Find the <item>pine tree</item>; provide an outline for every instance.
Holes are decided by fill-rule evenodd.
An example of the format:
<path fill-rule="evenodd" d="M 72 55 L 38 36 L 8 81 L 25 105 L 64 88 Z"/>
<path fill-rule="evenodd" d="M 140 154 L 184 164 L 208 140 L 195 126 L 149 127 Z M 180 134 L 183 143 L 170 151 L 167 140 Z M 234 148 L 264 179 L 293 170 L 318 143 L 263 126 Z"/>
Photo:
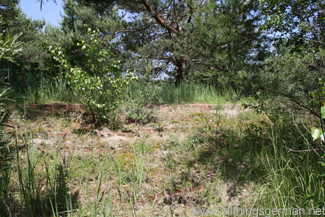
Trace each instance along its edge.
<path fill-rule="evenodd" d="M 64 14 L 60 15 L 62 16 L 61 28 L 65 34 L 73 34 L 73 37 L 78 38 L 82 38 L 86 37 L 88 28 L 94 29 L 98 29 L 104 37 L 110 36 L 111 38 L 115 38 L 117 34 L 119 28 L 122 28 L 123 21 L 122 20 L 123 17 L 118 16 L 118 11 L 116 7 L 113 7 L 113 5 L 108 3 L 102 3 L 98 5 L 88 4 L 84 1 L 68 0 L 63 0 L 63 6 Z"/>
<path fill-rule="evenodd" d="M 186 24 L 192 22 L 191 16 L 193 12 L 193 8 L 190 1 L 165 1 L 155 2 L 141 1 L 137 2 L 127 1 L 85 1 L 90 5 L 95 6 L 104 3 L 110 3 L 129 15 L 135 15 L 132 17 L 129 16 L 126 24 L 122 29 L 115 28 L 115 34 L 117 33 L 119 41 L 118 48 L 121 52 L 121 56 L 125 61 L 124 67 L 132 70 L 136 70 L 139 74 L 151 71 L 157 75 L 169 71 L 167 66 L 173 65 L 173 75 L 178 83 L 186 78 L 188 73 L 188 69 L 186 49 L 190 47 L 184 42 L 189 39 L 180 40 L 181 36 L 185 36 L 182 29 Z M 154 63 L 153 69 L 148 63 Z"/>
<path fill-rule="evenodd" d="M 223 65 L 229 66 L 236 61 L 229 61 L 248 55 L 248 52 L 261 45 L 261 31 L 256 32 L 259 15 L 249 20 L 249 16 L 258 6 L 258 1 L 240 1 L 230 0 L 213 2 L 207 1 L 177 0 L 179 1 L 150 1 L 146 0 L 138 1 L 119 1 L 117 2 L 105 0 L 87 0 L 85 1 L 94 4 L 105 2 L 115 3 L 122 10 L 135 16 L 129 18 L 128 25 L 120 39 L 124 54 L 130 59 L 126 64 L 128 68 L 132 68 L 138 71 L 145 72 L 148 67 L 147 61 L 153 62 L 155 67 L 151 70 L 157 75 L 164 73 L 173 76 L 176 84 L 187 79 L 189 75 L 208 66 L 212 65 L 204 59 L 208 58 L 207 48 L 211 55 L 212 49 L 218 49 L 219 55 L 228 56 L 228 59 L 223 58 Z M 210 42 L 204 42 L 204 37 L 207 37 L 206 32 L 202 31 L 197 31 L 198 28 L 207 29 L 210 35 L 216 39 L 209 38 Z M 236 44 L 244 47 L 238 49 L 234 45 L 232 48 L 220 49 L 222 43 L 226 46 L 226 44 Z M 219 49 L 217 45 L 210 46 L 215 40 L 219 40 Z M 224 32 L 223 39 L 219 38 L 220 31 Z M 200 17 L 203 13 L 207 20 L 202 20 Z M 212 3 L 214 6 L 214 11 L 210 11 Z M 202 43 L 196 43 L 198 39 Z M 218 22 L 216 25 L 212 22 Z"/>
<path fill-rule="evenodd" d="M 111 46 L 110 42 L 116 35 L 116 29 L 120 26 L 122 22 L 122 18 L 118 17 L 116 8 L 112 7 L 112 5 L 103 3 L 99 5 L 90 5 L 82 1 L 66 0 L 63 3 L 64 14 L 60 15 L 62 16 L 61 29 L 63 33 L 60 37 L 60 43 L 62 47 L 68 50 L 70 63 L 73 65 L 82 62 L 83 55 L 80 50 L 75 48 L 76 43 L 83 40 L 89 42 L 90 37 L 87 33 L 89 28 L 99 31 L 102 38 L 106 40 L 107 43 L 103 44 L 103 47 L 107 46 Z"/>
<path fill-rule="evenodd" d="M 0 0 L 0 15 L 8 22 L 8 27 L 12 30 L 14 34 L 18 34 L 23 32 L 22 36 L 20 37 L 20 41 L 24 42 L 23 49 L 24 47 L 24 51 L 21 58 L 27 61 L 36 61 L 40 59 L 34 54 L 39 52 L 33 48 L 37 47 L 35 45 L 39 39 L 38 36 L 42 34 L 41 30 L 45 24 L 45 21 L 36 20 L 32 21 L 32 19 L 27 17 L 22 11 L 19 6 L 19 0 L 4 0 L 6 1 Z"/>
<path fill-rule="evenodd" d="M 259 1 L 242 1 L 228 0 L 215 2 L 213 11 L 208 13 L 216 13 L 208 18 L 206 11 L 210 9 L 213 2 L 207 1 L 180 0 L 174 1 L 150 1 L 146 0 L 138 1 L 84 0 L 75 1 L 68 0 L 65 9 L 70 18 L 61 23 L 76 32 L 76 26 L 82 33 L 82 26 L 86 23 L 90 25 L 95 24 L 96 27 L 109 27 L 100 31 L 104 34 L 110 35 L 117 41 L 116 45 L 119 54 L 118 58 L 123 59 L 125 69 L 135 70 L 139 75 L 149 72 L 159 75 L 165 73 L 173 77 L 176 84 L 187 79 L 189 74 L 210 66 L 211 60 L 206 61 L 208 48 L 210 55 L 213 49 L 218 49 L 219 55 L 230 57 L 223 59 L 223 63 L 219 62 L 217 66 L 223 65 L 224 70 L 229 67 L 239 59 L 247 58 L 253 51 L 257 52 L 263 43 L 261 35 L 262 33 L 257 27 L 260 16 L 252 15 L 253 10 L 257 11 Z M 118 9 L 128 15 L 126 20 L 110 11 L 110 16 L 105 18 L 103 10 L 99 12 L 98 8 L 103 9 L 103 5 L 107 6 L 114 10 Z M 207 43 L 202 40 L 207 34 L 198 30 L 208 29 L 211 34 Z M 218 32 L 224 32 L 223 37 L 228 33 L 227 39 L 220 39 Z M 219 45 L 207 46 L 219 39 Z M 200 18 L 203 11 L 206 21 Z M 220 49 L 223 43 L 228 48 Z M 106 19 L 109 24 L 104 25 Z M 211 24 L 218 21 L 218 25 Z M 87 6 L 81 9 L 80 5 Z M 255 55 L 256 58 L 264 55 Z M 240 44 L 241 48 L 237 49 Z"/>
<path fill-rule="evenodd" d="M 205 72 L 197 72 L 197 77 L 215 82 L 218 80 L 228 84 L 242 82 L 243 78 L 238 76 L 238 72 L 246 70 L 252 67 L 254 63 L 262 62 L 267 57 L 268 51 L 268 46 L 271 40 L 267 37 L 264 31 L 259 26 L 261 21 L 260 6 L 259 1 L 224 0 L 223 1 L 211 2 L 206 3 L 204 10 L 199 10 L 195 17 L 196 23 L 195 30 L 197 33 L 196 47 L 201 48 L 196 50 L 199 55 L 200 61 L 206 68 Z"/>

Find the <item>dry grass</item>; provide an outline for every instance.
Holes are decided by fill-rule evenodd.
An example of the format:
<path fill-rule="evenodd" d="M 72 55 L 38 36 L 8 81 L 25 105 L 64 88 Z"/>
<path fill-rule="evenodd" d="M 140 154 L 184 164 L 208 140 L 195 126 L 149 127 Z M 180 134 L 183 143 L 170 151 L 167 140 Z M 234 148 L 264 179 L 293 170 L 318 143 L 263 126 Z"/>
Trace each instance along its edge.
<path fill-rule="evenodd" d="M 34 169 L 35 175 L 40 183 L 40 191 L 45 190 L 46 172 L 46 166 L 52 167 L 59 161 L 67 172 L 66 177 L 60 177 L 67 182 L 66 197 L 70 197 L 71 207 L 62 210 L 70 210 L 70 216 L 93 216 L 101 214 L 116 216 L 193 216 L 193 207 L 212 207 L 221 209 L 230 206 L 242 206 L 253 203 L 251 196 L 259 186 L 258 182 L 243 180 L 239 177 L 249 175 L 249 158 L 242 153 L 237 156 L 232 156 L 226 152 L 242 152 L 242 147 L 236 147 L 235 141 L 245 137 L 244 133 L 248 126 L 253 123 L 258 124 L 267 120 L 264 116 L 258 115 L 249 110 L 245 111 L 238 107 L 207 111 L 203 111 L 196 108 L 187 108 L 179 109 L 172 107 L 153 111 L 158 116 L 178 116 L 174 119 L 166 118 L 159 118 L 159 123 L 150 123 L 143 125 L 134 123 L 124 126 L 133 132 L 125 133 L 121 131 L 113 133 L 102 128 L 94 129 L 84 125 L 81 113 L 31 113 L 23 117 L 17 112 L 12 115 L 11 123 L 17 127 L 9 132 L 18 138 L 18 145 L 21 149 L 21 165 L 26 164 L 26 143 L 32 145 L 27 141 L 22 139 L 22 135 L 26 132 L 32 132 L 33 138 L 29 137 L 34 145 L 37 162 Z M 147 127 L 154 127 L 158 125 L 172 127 L 173 129 L 157 132 L 145 133 L 141 129 Z M 64 139 L 48 137 L 46 132 L 58 132 L 65 132 Z M 20 194 L 18 186 L 13 184 L 11 188 L 12 194 Z M 227 141 L 229 132 L 234 135 L 234 141 Z M 18 176 L 14 173 L 12 178 L 13 182 L 18 181 Z M 20 209 L 15 209 L 22 215 L 28 215 Z M 21 201 L 15 200 L 16 206 L 22 206 Z M 250 151 L 253 147 L 247 146 L 246 151 Z M 192 128 L 181 128 L 190 126 Z M 191 119 L 185 118 L 191 116 Z"/>

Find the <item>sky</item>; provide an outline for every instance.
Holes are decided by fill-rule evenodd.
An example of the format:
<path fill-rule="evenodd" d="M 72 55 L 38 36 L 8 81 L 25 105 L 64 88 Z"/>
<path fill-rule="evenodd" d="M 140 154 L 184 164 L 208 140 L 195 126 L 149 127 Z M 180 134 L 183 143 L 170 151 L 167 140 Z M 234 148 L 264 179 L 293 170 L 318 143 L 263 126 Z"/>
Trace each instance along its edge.
<path fill-rule="evenodd" d="M 41 11 L 40 6 L 40 2 L 36 0 L 21 0 L 20 2 L 20 6 L 22 10 L 27 16 L 28 18 L 32 17 L 33 20 L 40 19 L 42 20 L 44 18 L 46 22 L 46 24 L 50 24 L 53 26 L 59 26 L 59 23 L 61 19 L 60 12 L 60 11 L 63 12 L 62 5 L 62 0 L 56 0 L 56 5 L 53 0 L 49 0 L 48 2 L 45 0 Z"/>

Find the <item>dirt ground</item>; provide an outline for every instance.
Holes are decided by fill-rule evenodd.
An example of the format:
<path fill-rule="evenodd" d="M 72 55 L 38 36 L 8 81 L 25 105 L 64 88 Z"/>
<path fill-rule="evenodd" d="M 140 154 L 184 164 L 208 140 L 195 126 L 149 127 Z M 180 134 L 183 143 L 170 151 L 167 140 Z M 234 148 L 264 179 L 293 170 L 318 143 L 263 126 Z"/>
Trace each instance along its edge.
<path fill-rule="evenodd" d="M 78 200 L 85 209 L 96 201 L 95 197 L 99 179 L 99 173 L 95 165 L 84 168 L 79 164 L 89 164 L 93 161 L 104 158 L 111 158 L 117 160 L 122 168 L 116 170 L 116 164 L 112 163 L 105 169 L 115 171 L 106 173 L 102 186 L 112 186 L 100 190 L 100 195 L 106 195 L 109 189 L 110 195 L 116 202 L 113 209 L 118 216 L 130 216 L 130 198 L 132 198 L 132 210 L 143 215 L 160 216 L 159 211 L 166 217 L 171 210 L 177 217 L 186 213 L 191 216 L 192 209 L 203 204 L 218 204 L 218 208 L 230 204 L 238 206 L 243 199 L 249 197 L 251 186 L 246 185 L 240 189 L 236 189 L 236 181 L 220 179 L 220 175 L 216 169 L 215 163 L 223 159 L 216 159 L 204 167 L 197 162 L 198 155 L 204 148 L 197 140 L 204 134 L 211 133 L 222 124 L 226 122 L 236 123 L 236 119 L 253 113 L 249 110 L 245 110 L 239 105 L 225 104 L 227 105 L 212 107 L 204 110 L 203 107 L 177 106 L 162 107 L 149 109 L 152 114 L 154 122 L 144 124 L 136 123 L 125 123 L 122 129 L 114 130 L 104 127 L 94 128 L 90 125 L 85 124 L 82 111 L 66 112 L 49 112 L 32 109 L 25 113 L 14 112 L 9 123 L 15 127 L 8 132 L 13 135 L 12 144 L 17 138 L 19 146 L 33 146 L 38 156 L 49 156 L 59 150 L 61 156 L 67 159 L 69 169 L 72 173 L 68 181 L 70 192 L 78 195 Z M 26 132 L 30 134 L 30 141 L 25 141 Z M 142 172 L 139 176 L 139 165 L 141 165 Z M 130 172 L 136 181 L 129 177 Z M 127 116 L 120 119 L 126 120 Z M 82 172 L 87 174 L 77 175 Z"/>

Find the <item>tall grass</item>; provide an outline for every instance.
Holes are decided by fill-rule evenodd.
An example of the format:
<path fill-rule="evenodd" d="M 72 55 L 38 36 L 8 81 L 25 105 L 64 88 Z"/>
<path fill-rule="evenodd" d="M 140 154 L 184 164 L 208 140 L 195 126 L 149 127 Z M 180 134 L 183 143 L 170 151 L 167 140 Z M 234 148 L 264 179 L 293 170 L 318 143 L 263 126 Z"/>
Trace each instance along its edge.
<path fill-rule="evenodd" d="M 237 179 L 237 183 L 253 183 L 257 188 L 245 202 L 244 208 L 281 209 L 304 209 L 307 216 L 310 209 L 322 208 L 325 200 L 324 164 L 320 163 L 324 160 L 309 149 L 309 145 L 304 141 L 303 137 L 308 138 L 309 131 L 302 127 L 298 130 L 294 124 L 290 122 L 290 118 L 284 118 L 283 121 L 275 122 L 270 125 L 258 123 L 252 116 L 253 123 L 248 128 L 239 126 L 239 133 L 236 133 L 236 126 L 232 125 L 226 135 L 222 137 L 227 144 L 227 148 L 219 148 L 216 152 L 218 156 L 222 156 L 226 160 L 231 159 L 233 166 L 238 163 L 247 165 L 247 169 L 243 170 L 237 177 L 226 165 L 222 172 L 223 176 L 233 179 Z M 292 216 L 288 213 L 280 213 L 279 216 Z M 240 118 L 238 124 L 242 125 Z M 224 130 L 219 129 L 216 133 Z M 244 132 L 241 128 L 245 128 Z"/>
<path fill-rule="evenodd" d="M 264 148 L 257 156 L 262 168 L 266 171 L 266 175 L 262 178 L 264 183 L 261 188 L 257 191 L 256 206 L 261 207 L 273 208 L 277 209 L 282 208 L 302 208 L 308 213 L 310 209 L 322 207 L 325 200 L 325 193 L 324 191 L 325 183 L 322 177 L 324 173 L 324 167 L 319 163 L 323 160 L 318 157 L 310 150 L 308 150 L 308 144 L 303 144 L 299 138 L 302 136 L 297 133 L 296 135 L 298 139 L 296 139 L 289 141 L 284 139 L 286 131 L 282 130 L 276 132 L 272 132 L 271 141 L 271 146 L 268 148 Z M 304 146 L 306 150 L 302 150 Z M 295 149 L 295 153 L 291 151 Z M 287 217 L 291 215 L 283 215 Z"/>
<path fill-rule="evenodd" d="M 32 135 L 26 134 L 25 139 L 27 145 L 25 154 L 24 152 L 18 148 L 16 139 L 16 169 L 18 177 L 19 189 L 21 201 L 17 201 L 17 205 L 21 210 L 11 210 L 12 214 L 19 212 L 23 216 L 59 216 L 64 213 L 69 214 L 73 209 L 72 194 L 68 194 L 67 179 L 68 178 L 67 167 L 65 163 L 65 159 L 60 155 L 60 148 L 49 157 L 54 160 L 50 162 L 43 156 L 37 156 L 32 139 Z M 39 171 L 40 167 L 45 169 L 43 171 Z M 11 177 L 15 179 L 15 176 Z"/>
<path fill-rule="evenodd" d="M 126 101 L 132 101 L 146 104 L 150 103 L 165 104 L 199 103 L 204 103 L 219 104 L 228 102 L 237 99 L 240 95 L 240 91 L 230 87 L 219 90 L 210 85 L 200 84 L 189 84 L 183 83 L 177 86 L 162 82 L 152 83 L 136 82 L 128 87 L 126 95 Z M 62 78 L 46 78 L 41 74 L 38 78 L 30 76 L 27 81 L 28 85 L 26 89 L 16 88 L 20 93 L 26 96 L 26 103 L 79 103 L 82 96 L 78 91 L 74 90 L 68 85 L 66 80 Z M 241 102 L 246 100 L 241 98 Z"/>
<path fill-rule="evenodd" d="M 162 82 L 156 83 L 146 83 L 138 82 L 140 83 L 135 83 L 128 88 L 127 95 L 128 100 L 146 104 L 149 103 L 172 104 L 195 103 L 204 103 L 219 104 L 228 102 L 237 98 L 239 98 L 240 92 L 230 87 L 220 90 L 210 85 L 198 84 L 190 84 L 182 83 L 177 86 Z M 242 101 L 245 99 L 241 99 Z"/>
<path fill-rule="evenodd" d="M 103 189 L 102 182 L 109 174 L 105 168 L 108 166 L 108 159 L 103 159 L 99 161 L 99 165 L 100 172 L 99 181 L 95 197 L 95 202 L 85 215 L 84 207 L 79 206 L 79 202 L 76 195 L 72 193 L 69 187 L 69 176 L 71 175 L 69 169 L 69 164 L 81 164 L 73 161 L 68 163 L 68 159 L 61 155 L 61 151 L 60 144 L 56 151 L 49 155 L 39 155 L 36 151 L 33 142 L 32 135 L 26 132 L 23 140 L 27 142 L 26 149 L 22 149 L 18 146 L 17 139 L 14 153 L 15 157 L 11 169 L 1 173 L 1 179 L 0 192 L 14 192 L 15 195 L 10 194 L 2 195 L 0 205 L 3 209 L 0 212 L 0 216 L 26 216 L 30 217 L 39 216 L 76 216 L 73 214 L 78 213 L 82 216 L 113 216 L 112 202 L 109 190 L 107 195 L 100 195 Z M 73 155 L 69 159 L 75 159 Z M 16 181 L 15 185 L 12 184 Z"/>
<path fill-rule="evenodd" d="M 78 91 L 74 90 L 68 85 L 66 80 L 62 78 L 46 78 L 41 74 L 39 78 L 31 77 L 28 78 L 28 84 L 27 89 L 22 92 L 26 97 L 26 103 L 61 103 L 63 102 L 68 103 L 75 103 L 80 102 L 80 95 Z"/>
<path fill-rule="evenodd" d="M 204 135 L 202 131 L 197 135 L 188 140 L 188 148 L 185 152 L 194 154 L 197 163 L 202 167 L 204 166 L 215 169 L 217 167 L 221 179 L 236 183 L 236 188 L 239 189 L 246 189 L 253 185 L 250 195 L 241 204 L 242 208 L 282 209 L 304 209 L 308 215 L 310 209 L 323 208 L 325 199 L 324 164 L 322 159 L 311 150 L 303 137 L 308 138 L 309 132 L 301 125 L 297 124 L 300 129 L 298 130 L 290 117 L 280 117 L 283 119 L 271 123 L 269 120 L 261 119 L 255 114 L 244 116 L 239 116 L 231 120 L 228 119 L 220 113 L 216 113 L 216 119 L 218 122 L 218 128 L 211 130 L 207 129 L 208 134 Z M 219 205 L 218 198 L 209 201 L 210 204 Z M 289 214 L 282 213 L 277 216 L 293 216 Z M 298 121 L 306 124 L 306 120 L 303 119 Z M 215 159 L 219 159 L 219 163 L 215 164 Z M 212 141 L 206 144 L 202 141 Z M 213 192 L 205 192 L 208 195 Z M 240 190 L 236 193 L 241 194 Z M 258 216 L 253 214 L 249 216 Z M 241 169 L 238 165 L 242 165 Z"/>

